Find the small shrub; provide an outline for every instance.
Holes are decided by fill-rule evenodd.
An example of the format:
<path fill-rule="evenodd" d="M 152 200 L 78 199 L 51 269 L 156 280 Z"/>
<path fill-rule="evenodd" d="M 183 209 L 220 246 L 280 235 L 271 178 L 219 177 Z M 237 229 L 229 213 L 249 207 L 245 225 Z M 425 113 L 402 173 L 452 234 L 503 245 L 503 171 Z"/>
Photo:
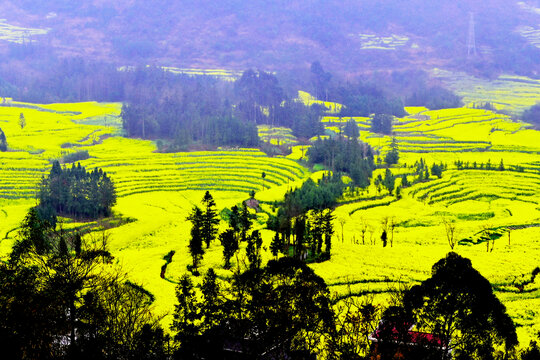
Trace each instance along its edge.
<path fill-rule="evenodd" d="M 72 153 L 68 153 L 63 156 L 61 160 L 62 163 L 72 163 L 88 159 L 90 156 L 87 150 L 81 150 Z"/>

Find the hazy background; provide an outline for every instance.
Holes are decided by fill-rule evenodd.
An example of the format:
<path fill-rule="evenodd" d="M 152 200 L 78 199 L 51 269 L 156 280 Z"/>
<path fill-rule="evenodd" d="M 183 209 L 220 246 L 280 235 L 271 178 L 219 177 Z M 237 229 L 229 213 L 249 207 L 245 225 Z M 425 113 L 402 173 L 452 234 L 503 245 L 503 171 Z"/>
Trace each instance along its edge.
<path fill-rule="evenodd" d="M 327 70 L 347 76 L 383 69 L 400 69 L 441 67 L 464 70 L 482 76 L 493 76 L 502 72 L 538 76 L 540 64 L 540 1 L 521 2 L 508 0 L 339 0 L 257 0 L 253 1 L 237 0 L 220 1 L 200 0 L 144 0 L 86 0 L 82 1 L 62 0 L 39 1 L 31 0 L 5 0 L 0 3 L 0 38 L 1 74 L 5 79 L 16 69 L 41 71 L 49 64 L 64 58 L 75 57 L 124 65 L 150 64 L 175 67 L 222 68 L 241 70 L 251 67 L 267 70 L 301 69 L 318 60 Z M 470 12 L 474 12 L 477 56 L 467 60 L 467 44 Z"/>

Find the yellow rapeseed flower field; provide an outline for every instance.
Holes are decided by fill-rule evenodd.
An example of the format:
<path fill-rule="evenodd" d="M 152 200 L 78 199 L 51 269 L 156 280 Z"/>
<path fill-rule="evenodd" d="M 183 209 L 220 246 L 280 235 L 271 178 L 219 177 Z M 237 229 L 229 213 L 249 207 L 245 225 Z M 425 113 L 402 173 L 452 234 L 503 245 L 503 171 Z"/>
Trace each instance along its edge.
<path fill-rule="evenodd" d="M 429 167 L 434 163 L 444 163 L 448 167 L 440 180 L 434 176 L 403 190 L 401 200 L 372 184 L 364 191 L 347 191 L 335 212 L 336 217 L 331 260 L 310 266 L 328 282 L 331 291 L 339 296 L 373 295 L 377 303 L 385 304 L 389 289 L 400 283 L 412 285 L 429 277 L 432 264 L 451 251 L 443 221 L 456 223 L 456 238 L 461 241 L 452 250 L 471 259 L 474 267 L 490 280 L 498 297 L 502 300 L 516 324 L 522 347 L 540 328 L 540 279 L 520 290 L 518 286 L 540 263 L 540 140 L 538 131 L 507 116 L 489 111 L 466 108 L 433 111 L 423 108 L 407 108 L 408 116 L 395 120 L 394 133 L 400 153 L 400 162 L 391 168 L 392 173 L 414 179 L 414 164 L 422 159 Z M 194 204 L 199 206 L 205 190 L 211 190 L 219 211 L 240 204 L 254 190 L 263 211 L 275 214 L 274 202 L 282 199 L 286 192 L 299 186 L 310 176 L 318 180 L 325 171 L 312 173 L 303 166 L 308 146 L 296 144 L 288 157 L 269 157 L 257 149 L 221 149 L 214 151 L 183 153 L 158 153 L 154 141 L 121 138 L 120 105 L 91 103 L 38 105 L 14 103 L 12 107 L 0 107 L 0 126 L 6 134 L 9 152 L 0 152 L 0 256 L 6 256 L 16 237 L 17 227 L 29 208 L 35 204 L 36 187 L 50 168 L 50 160 L 84 149 L 91 156 L 80 164 L 88 168 L 101 167 L 110 175 L 117 187 L 118 200 L 113 212 L 130 221 L 108 230 L 110 248 L 117 261 L 133 278 L 156 296 L 155 311 L 166 316 L 163 321 L 168 324 L 175 300 L 174 291 L 175 283 L 191 261 L 187 248 L 190 226 L 186 219 Z M 392 137 L 371 133 L 368 118 L 354 118 L 360 128 L 360 139 L 372 145 L 382 159 L 388 150 Z M 222 246 L 215 242 L 207 251 L 201 264 L 203 272 L 212 266 L 222 278 L 232 273 L 223 269 Z M 260 212 L 253 225 L 263 231 L 263 260 L 271 259 L 269 246 L 273 233 L 265 229 L 266 213 Z M 163 280 L 159 275 L 164 257 L 171 249 L 176 251 Z M 276 130 L 260 127 L 261 138 L 276 132 L 293 142 L 288 129 Z M 243 243 L 237 257 L 232 258 L 233 268 L 245 266 L 245 252 Z M 477 241 L 486 230 L 499 231 L 501 235 L 491 242 Z M 349 118 L 327 117 L 322 121 L 328 126 L 338 127 Z M 389 225 L 390 243 L 383 248 L 380 238 L 385 223 Z M 477 169 L 458 170 L 455 162 L 477 164 Z M 496 169 L 503 161 L 504 171 L 480 169 L 488 163 Z M 21 129 L 19 118 L 23 112 L 27 125 Z M 65 227 L 80 226 L 65 220 Z M 373 175 L 384 175 L 385 169 L 379 169 Z"/>

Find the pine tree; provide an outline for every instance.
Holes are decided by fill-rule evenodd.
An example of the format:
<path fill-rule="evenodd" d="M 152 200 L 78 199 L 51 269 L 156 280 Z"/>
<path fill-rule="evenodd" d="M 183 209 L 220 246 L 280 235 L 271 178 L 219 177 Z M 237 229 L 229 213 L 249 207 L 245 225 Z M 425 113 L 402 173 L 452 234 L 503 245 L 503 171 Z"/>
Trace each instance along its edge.
<path fill-rule="evenodd" d="M 194 206 L 192 212 L 188 218 L 186 219 L 192 222 L 191 236 L 188 247 L 193 261 L 193 271 L 196 275 L 198 266 L 204 254 L 202 233 L 203 221 L 203 213 L 199 207 Z"/>
<path fill-rule="evenodd" d="M 26 125 L 26 120 L 23 113 L 20 113 L 19 120 L 19 125 L 21 128 L 22 130 Z"/>
<path fill-rule="evenodd" d="M 404 174 L 402 175 L 401 176 L 401 180 L 402 178 L 401 184 L 402 188 L 406 188 L 406 187 L 410 186 L 410 182 L 409 184 L 407 176 L 408 175 Z"/>
<path fill-rule="evenodd" d="M 225 270 L 230 268 L 230 261 L 231 257 L 235 254 L 239 247 L 238 240 L 236 236 L 235 232 L 232 228 L 227 230 L 220 234 L 219 238 L 221 243 L 223 247 L 223 255 L 225 263 L 224 266 Z"/>
<path fill-rule="evenodd" d="M 270 250 L 272 254 L 276 259 L 280 251 L 283 247 L 282 240 L 278 231 L 276 231 L 275 235 L 270 245 Z"/>
<path fill-rule="evenodd" d="M 215 240 L 218 230 L 219 219 L 217 212 L 215 208 L 216 204 L 212 196 L 209 191 L 206 191 L 202 201 L 205 207 L 205 211 L 203 215 L 203 221 L 202 234 L 203 242 L 205 242 L 207 247 L 208 248 L 213 240 Z"/>
<path fill-rule="evenodd" d="M 235 205 L 231 208 L 231 212 L 229 218 L 229 225 L 232 230 L 237 234 L 240 232 L 241 227 L 240 212 L 238 208 L 239 207 Z"/>
<path fill-rule="evenodd" d="M 246 251 L 250 269 L 260 268 L 261 264 L 261 256 L 260 251 L 262 244 L 262 238 L 258 230 L 254 230 L 247 240 L 248 244 L 247 243 Z"/>
<path fill-rule="evenodd" d="M 205 275 L 202 283 L 200 287 L 203 298 L 201 305 L 200 313 L 203 318 L 203 320 L 201 324 L 203 332 L 211 329 L 218 325 L 221 317 L 220 314 L 221 310 L 220 287 L 217 281 L 217 277 L 215 272 L 211 267 Z"/>
<path fill-rule="evenodd" d="M 324 223 L 323 227 L 323 231 L 325 239 L 325 252 L 329 255 L 330 255 L 331 245 L 331 240 L 332 236 L 334 233 L 333 223 L 332 223 L 335 218 L 333 214 L 333 210 L 331 209 L 327 209 L 327 210 L 323 215 L 323 219 Z"/>
<path fill-rule="evenodd" d="M 391 146 L 390 144 L 391 149 L 385 156 L 385 163 L 389 165 L 397 164 L 399 160 L 399 155 L 397 143 L 395 136 L 392 139 Z"/>
<path fill-rule="evenodd" d="M 383 181 L 383 185 L 388 189 L 389 193 L 392 193 L 394 189 L 395 185 L 395 177 L 389 169 L 387 168 L 385 172 L 385 176 Z"/>
<path fill-rule="evenodd" d="M 243 202 L 243 206 L 240 212 L 240 217 L 239 215 L 240 224 L 239 222 L 241 234 L 241 241 L 246 241 L 247 237 L 247 233 L 248 233 L 252 226 L 252 218 L 248 208 L 246 204 L 244 203 Z"/>
<path fill-rule="evenodd" d="M 181 343 L 181 355 L 189 356 L 191 354 L 195 351 L 196 337 L 198 336 L 200 328 L 195 324 L 200 318 L 200 313 L 194 286 L 188 274 L 184 274 L 181 278 L 176 290 L 176 297 L 178 302 L 175 306 L 173 317 L 173 323 L 171 327 L 172 330 L 176 331 L 175 340 Z"/>
<path fill-rule="evenodd" d="M 359 130 L 358 125 L 357 125 L 355 120 L 351 118 L 347 122 L 344 128 L 344 134 L 351 139 L 357 139 L 359 136 Z"/>

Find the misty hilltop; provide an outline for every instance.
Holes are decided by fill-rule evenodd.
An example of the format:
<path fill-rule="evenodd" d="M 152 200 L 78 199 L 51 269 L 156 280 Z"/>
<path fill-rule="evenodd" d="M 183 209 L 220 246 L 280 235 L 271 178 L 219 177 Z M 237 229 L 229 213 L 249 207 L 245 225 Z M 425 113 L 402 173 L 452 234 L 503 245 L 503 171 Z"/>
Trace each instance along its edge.
<path fill-rule="evenodd" d="M 129 65 L 144 64 L 185 67 L 243 69 L 251 67 L 271 70 L 302 67 L 318 59 L 331 69 L 348 74 L 356 74 L 377 69 L 389 69 L 413 67 L 447 67 L 471 70 L 484 76 L 507 71 L 535 77 L 540 67 L 540 5 L 539 1 L 477 0 L 417 0 L 337 1 L 333 0 L 249 1 L 232 0 L 219 2 L 205 0 L 165 1 L 118 0 L 113 2 L 101 0 L 74 1 L 56 0 L 37 2 L 30 0 L 9 0 L 1 2 L 0 51 L 6 56 L 13 57 L 21 43 L 31 44 L 39 51 L 51 50 L 58 57 L 84 56 L 92 59 Z M 467 59 L 470 44 L 471 13 L 473 20 L 476 57 Z M 16 34 L 11 39 L 6 33 Z"/>

